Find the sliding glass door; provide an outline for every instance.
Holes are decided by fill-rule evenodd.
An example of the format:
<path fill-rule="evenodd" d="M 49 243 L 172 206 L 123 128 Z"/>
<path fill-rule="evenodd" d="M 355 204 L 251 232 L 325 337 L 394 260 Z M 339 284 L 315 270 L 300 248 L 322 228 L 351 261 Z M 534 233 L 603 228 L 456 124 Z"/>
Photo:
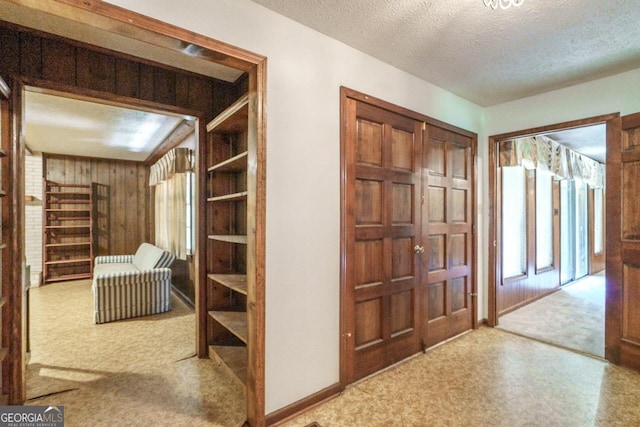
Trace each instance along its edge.
<path fill-rule="evenodd" d="M 571 282 L 587 275 L 589 270 L 588 199 L 588 186 L 581 180 L 563 180 L 560 184 L 560 200 L 561 210 L 560 214 L 561 230 L 561 285 Z"/>

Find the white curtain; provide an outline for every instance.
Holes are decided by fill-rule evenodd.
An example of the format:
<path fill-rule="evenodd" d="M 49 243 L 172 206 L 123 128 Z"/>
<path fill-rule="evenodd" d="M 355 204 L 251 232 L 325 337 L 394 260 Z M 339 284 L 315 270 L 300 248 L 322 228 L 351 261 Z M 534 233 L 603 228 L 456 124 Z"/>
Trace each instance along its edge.
<path fill-rule="evenodd" d="M 179 148 L 170 151 L 152 167 L 150 181 L 155 187 L 155 244 L 159 247 L 175 254 L 178 259 L 185 259 L 188 254 L 187 235 L 187 226 L 189 213 L 187 208 L 189 195 L 187 189 L 187 174 L 192 174 L 191 150 Z"/>

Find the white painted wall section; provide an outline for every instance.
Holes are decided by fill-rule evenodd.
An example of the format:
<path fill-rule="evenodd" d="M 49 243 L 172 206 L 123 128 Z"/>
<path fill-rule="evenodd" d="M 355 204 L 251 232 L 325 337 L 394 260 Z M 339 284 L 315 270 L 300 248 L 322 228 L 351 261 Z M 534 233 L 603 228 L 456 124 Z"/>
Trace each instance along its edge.
<path fill-rule="evenodd" d="M 266 56 L 268 60 L 267 109 L 266 362 L 266 412 L 272 412 L 334 384 L 339 380 L 340 171 L 339 104 L 339 87 L 343 85 L 477 133 L 482 126 L 483 110 L 476 105 L 375 59 L 247 0 L 186 0 L 179 4 L 149 0 L 110 0 L 114 4 Z"/>

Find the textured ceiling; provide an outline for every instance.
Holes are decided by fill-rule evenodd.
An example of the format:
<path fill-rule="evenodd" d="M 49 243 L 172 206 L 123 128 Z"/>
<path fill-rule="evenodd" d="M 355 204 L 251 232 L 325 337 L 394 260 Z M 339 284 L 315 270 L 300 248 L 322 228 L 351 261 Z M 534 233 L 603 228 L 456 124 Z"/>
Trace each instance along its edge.
<path fill-rule="evenodd" d="M 544 134 L 549 138 L 573 150 L 602 163 L 606 163 L 606 125 L 602 124 L 591 126 L 571 129 Z"/>
<path fill-rule="evenodd" d="M 24 102 L 25 106 L 24 115 L 25 142 L 32 151 L 61 154 L 140 161 L 146 160 L 153 151 L 176 127 L 184 119 L 176 116 L 163 115 L 125 108 L 50 95 L 25 90 Z"/>
<path fill-rule="evenodd" d="M 640 0 L 524 0 L 522 7 L 496 11 L 486 7 L 481 0 L 252 0 L 277 12 L 482 106 L 490 106 L 634 69 L 640 68 Z"/>

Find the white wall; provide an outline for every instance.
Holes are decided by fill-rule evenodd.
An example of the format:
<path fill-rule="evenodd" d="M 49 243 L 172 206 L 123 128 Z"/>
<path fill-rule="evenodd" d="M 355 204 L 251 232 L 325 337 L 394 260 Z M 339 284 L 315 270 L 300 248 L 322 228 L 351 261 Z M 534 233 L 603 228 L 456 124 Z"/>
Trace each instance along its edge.
<path fill-rule="evenodd" d="M 640 111 L 640 69 L 605 78 L 502 104 L 486 109 L 486 135 L 493 135 L 591 117 L 612 113 L 620 113 L 625 115 Z"/>
<path fill-rule="evenodd" d="M 268 57 L 267 110 L 267 200 L 266 319 L 266 409 L 268 414 L 339 381 L 339 336 L 340 202 L 339 87 L 343 85 L 474 132 L 479 132 L 482 124 L 482 109 L 473 104 L 246 0 L 184 0 L 178 8 L 175 3 L 152 0 L 110 0 L 115 4 L 260 54 Z"/>

